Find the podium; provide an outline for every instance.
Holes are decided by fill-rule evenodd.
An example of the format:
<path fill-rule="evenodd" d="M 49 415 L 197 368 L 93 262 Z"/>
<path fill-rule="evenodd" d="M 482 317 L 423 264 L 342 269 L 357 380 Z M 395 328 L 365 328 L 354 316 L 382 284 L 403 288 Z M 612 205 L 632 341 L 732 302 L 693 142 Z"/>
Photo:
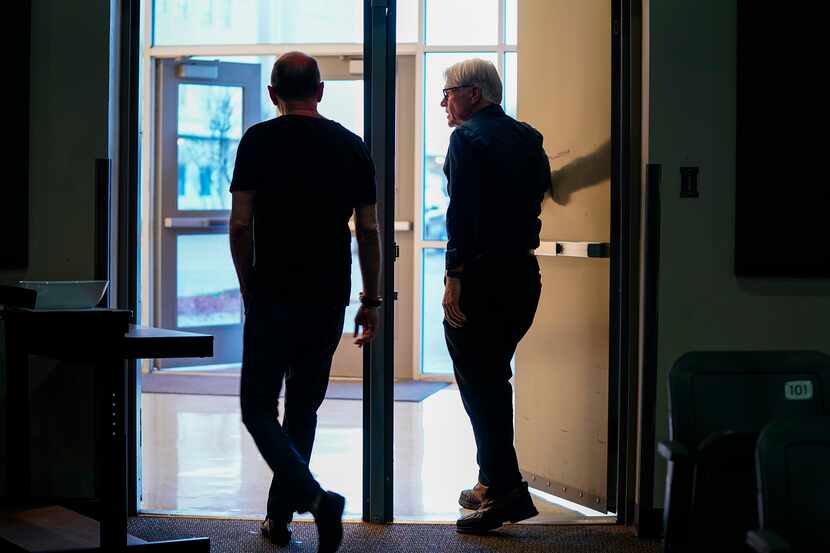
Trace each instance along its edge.
<path fill-rule="evenodd" d="M 213 337 L 209 335 L 174 331 L 130 325 L 130 311 L 111 309 L 58 310 L 38 310 L 7 306 L 0 314 L 5 330 L 6 359 L 7 493 L 0 509 L 0 550 L 35 552 L 80 551 L 140 551 L 209 553 L 209 538 L 192 538 L 147 543 L 127 534 L 128 502 L 128 480 L 127 404 L 128 394 L 128 372 L 133 360 L 142 358 L 207 357 L 212 355 Z M 98 497 L 89 504 L 98 514 L 94 519 L 43 498 L 31 497 L 28 355 L 39 355 L 59 360 L 82 362 L 94 366 L 96 407 L 95 428 L 95 465 L 99 476 Z"/>

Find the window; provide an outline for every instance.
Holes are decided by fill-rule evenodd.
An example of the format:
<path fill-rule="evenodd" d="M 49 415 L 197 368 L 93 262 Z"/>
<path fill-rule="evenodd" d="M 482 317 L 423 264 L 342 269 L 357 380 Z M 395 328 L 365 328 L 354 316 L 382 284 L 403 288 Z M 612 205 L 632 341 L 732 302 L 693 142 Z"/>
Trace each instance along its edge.
<path fill-rule="evenodd" d="M 509 45 L 517 45 L 518 23 L 518 17 L 517 8 L 518 0 L 505 0 L 505 38 L 504 42 Z"/>
<path fill-rule="evenodd" d="M 449 201 L 446 178 L 443 171 L 443 165 L 452 129 L 448 127 L 445 108 L 440 105 L 442 98 L 442 89 L 445 83 L 443 74 L 448 67 L 463 60 L 477 57 L 497 63 L 497 54 L 493 52 L 463 53 L 427 53 L 425 57 L 424 121 L 423 170 L 423 208 L 422 215 L 424 240 L 446 240 L 446 212 Z"/>
<path fill-rule="evenodd" d="M 499 69 L 503 84 L 503 106 L 507 114 L 515 117 L 517 112 L 517 0 L 424 0 L 425 15 L 423 115 L 421 223 L 416 243 L 420 253 L 421 286 L 420 295 L 420 350 L 421 374 L 429 376 L 451 375 L 453 371 L 443 335 L 443 310 L 442 306 L 444 261 L 446 234 L 446 213 L 449 201 L 443 166 L 452 129 L 447 126 L 446 111 L 440 105 L 446 67 L 463 60 L 476 57 L 491 61 Z M 446 51 L 458 47 L 458 52 Z M 498 14 L 502 2 L 502 15 Z"/>
<path fill-rule="evenodd" d="M 517 118 L 517 52 L 506 52 L 504 63 L 503 94 L 504 108 L 506 113 L 512 117 Z"/>
<path fill-rule="evenodd" d="M 362 43 L 363 0 L 308 0 L 298 1 L 246 0 L 154 0 L 154 12 L 153 45 L 162 45 L 301 43 Z"/>
<path fill-rule="evenodd" d="M 417 43 L 419 40 L 418 24 L 419 16 L 419 0 L 398 0 L 396 5 L 397 11 L 396 38 L 398 43 Z"/>
<path fill-rule="evenodd" d="M 231 197 L 229 190 L 237 147 L 242 136 L 242 91 L 240 87 L 180 84 L 177 135 L 178 161 L 179 165 L 178 206 L 179 210 L 203 210 L 230 209 Z"/>
<path fill-rule="evenodd" d="M 153 44 L 159 46 L 223 44 L 363 43 L 363 0 L 154 0 Z M 418 0 L 398 0 L 397 38 L 399 42 L 417 42 Z"/>
<path fill-rule="evenodd" d="M 241 299 L 234 267 L 230 256 L 227 234 L 198 234 L 177 236 L 177 326 L 184 327 L 213 326 L 239 324 L 241 320 Z"/>
<path fill-rule="evenodd" d="M 497 45 L 499 41 L 498 20 L 499 22 L 498 0 L 426 0 L 426 44 L 431 45 L 445 45 L 449 46 L 464 45 Z"/>
<path fill-rule="evenodd" d="M 453 374 L 452 364 L 445 341 L 443 327 L 443 313 L 442 300 L 444 288 L 443 284 L 445 249 L 429 248 L 423 250 L 422 283 L 422 290 L 423 304 L 421 322 L 421 365 L 423 374 Z"/>
<path fill-rule="evenodd" d="M 327 80 L 324 85 L 323 99 L 319 105 L 319 112 L 326 117 L 335 120 L 354 133 L 362 137 L 364 128 L 364 84 L 362 80 Z"/>

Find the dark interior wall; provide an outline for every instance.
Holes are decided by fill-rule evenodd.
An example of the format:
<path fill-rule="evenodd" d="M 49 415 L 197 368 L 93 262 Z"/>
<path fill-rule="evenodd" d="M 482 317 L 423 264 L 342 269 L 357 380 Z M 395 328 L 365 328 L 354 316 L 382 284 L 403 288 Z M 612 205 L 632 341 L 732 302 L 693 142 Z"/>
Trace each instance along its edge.
<path fill-rule="evenodd" d="M 0 282 L 13 282 L 20 279 L 92 279 L 93 273 L 94 159 L 108 157 L 110 0 L 86 0 L 82 2 L 68 2 L 60 0 L 34 0 L 31 4 L 29 142 L 29 265 L 27 270 L 0 271 Z"/>
<path fill-rule="evenodd" d="M 4 94 L 6 101 L 5 128 L 9 136 L 13 136 L 14 140 L 7 140 L 4 149 L 8 160 L 5 166 L 5 181 L 2 191 L 2 201 L 0 211 L 0 237 L 18 236 L 18 240 L 3 239 L 0 249 L 0 271 L 25 268 L 28 263 L 28 194 L 29 92 L 30 59 L 29 50 L 29 32 L 4 33 L 0 38 L 5 51 L 14 52 L 6 61 L 9 74 L 15 76 L 14 86 L 6 87 Z M 4 15 L 16 29 L 27 30 L 30 26 L 30 2 L 16 2 L 5 6 Z"/>
<path fill-rule="evenodd" d="M 110 67 L 110 0 L 33 0 L 31 4 L 29 126 L 29 263 L 27 269 L 0 271 L 0 283 L 12 283 L 22 279 L 41 280 L 93 279 L 94 266 L 94 159 L 109 157 Z M 69 496 L 86 494 L 91 491 L 89 478 L 67 476 L 91 473 L 91 437 L 77 429 L 90 427 L 92 383 L 89 366 L 59 367 L 48 361 L 34 359 L 32 366 L 31 396 L 33 403 L 34 456 L 33 461 L 35 491 Z M 0 479 L 5 485 L 5 409 L 0 409 L 1 458 Z M 5 404 L 5 367 L 0 366 L 0 404 Z M 13 236 L 3 236 L 3 241 L 17 239 Z"/>
<path fill-rule="evenodd" d="M 668 438 L 668 411 L 667 376 L 672 363 L 686 351 L 706 349 L 812 349 L 830 352 L 830 280 L 737 278 L 734 274 L 736 157 L 736 83 L 737 4 L 736 0 L 648 0 L 644 49 L 649 55 L 646 123 L 647 149 L 643 151 L 648 162 L 662 164 L 662 215 L 659 293 L 657 440 Z M 700 167 L 700 197 L 695 199 L 680 197 L 680 166 Z M 666 465 L 660 457 L 656 462 L 654 505 L 663 506 Z M 791 138 L 770 136 L 770 144 Z M 769 109 L 787 109 L 773 104 Z"/>

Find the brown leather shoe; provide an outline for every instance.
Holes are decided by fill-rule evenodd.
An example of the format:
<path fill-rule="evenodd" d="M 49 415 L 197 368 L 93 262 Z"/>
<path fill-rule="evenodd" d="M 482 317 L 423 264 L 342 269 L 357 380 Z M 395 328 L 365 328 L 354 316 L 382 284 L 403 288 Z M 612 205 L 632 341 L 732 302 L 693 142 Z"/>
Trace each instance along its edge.
<path fill-rule="evenodd" d="M 460 506 L 466 509 L 473 510 L 477 510 L 480 506 L 485 497 L 486 492 L 488 488 L 482 484 L 477 482 L 475 486 L 471 489 L 462 490 L 458 501 Z"/>
<path fill-rule="evenodd" d="M 522 482 L 519 486 L 495 498 L 488 497 L 483 500 L 479 509 L 474 512 L 464 516 L 457 520 L 457 532 L 462 533 L 485 533 L 500 527 L 507 522 L 518 522 L 532 517 L 538 514 L 528 490 L 526 482 Z"/>

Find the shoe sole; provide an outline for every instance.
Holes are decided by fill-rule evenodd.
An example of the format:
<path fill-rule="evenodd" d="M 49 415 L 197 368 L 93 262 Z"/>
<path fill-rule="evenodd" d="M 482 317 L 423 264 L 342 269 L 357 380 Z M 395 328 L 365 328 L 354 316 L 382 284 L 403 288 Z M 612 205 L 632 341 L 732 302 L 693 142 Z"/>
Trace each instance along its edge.
<path fill-rule="evenodd" d="M 530 505 L 525 511 L 508 519 L 498 522 L 495 521 L 491 524 L 486 526 L 481 525 L 473 527 L 466 527 L 457 525 L 456 529 L 458 533 L 467 534 L 484 534 L 495 530 L 501 527 L 506 523 L 516 523 L 533 517 L 539 514 L 537 509 L 534 506 Z"/>
<path fill-rule="evenodd" d="M 509 523 L 517 523 L 524 520 L 537 516 L 539 513 L 537 509 L 531 504 L 527 510 L 519 515 L 513 518 L 509 519 Z"/>

